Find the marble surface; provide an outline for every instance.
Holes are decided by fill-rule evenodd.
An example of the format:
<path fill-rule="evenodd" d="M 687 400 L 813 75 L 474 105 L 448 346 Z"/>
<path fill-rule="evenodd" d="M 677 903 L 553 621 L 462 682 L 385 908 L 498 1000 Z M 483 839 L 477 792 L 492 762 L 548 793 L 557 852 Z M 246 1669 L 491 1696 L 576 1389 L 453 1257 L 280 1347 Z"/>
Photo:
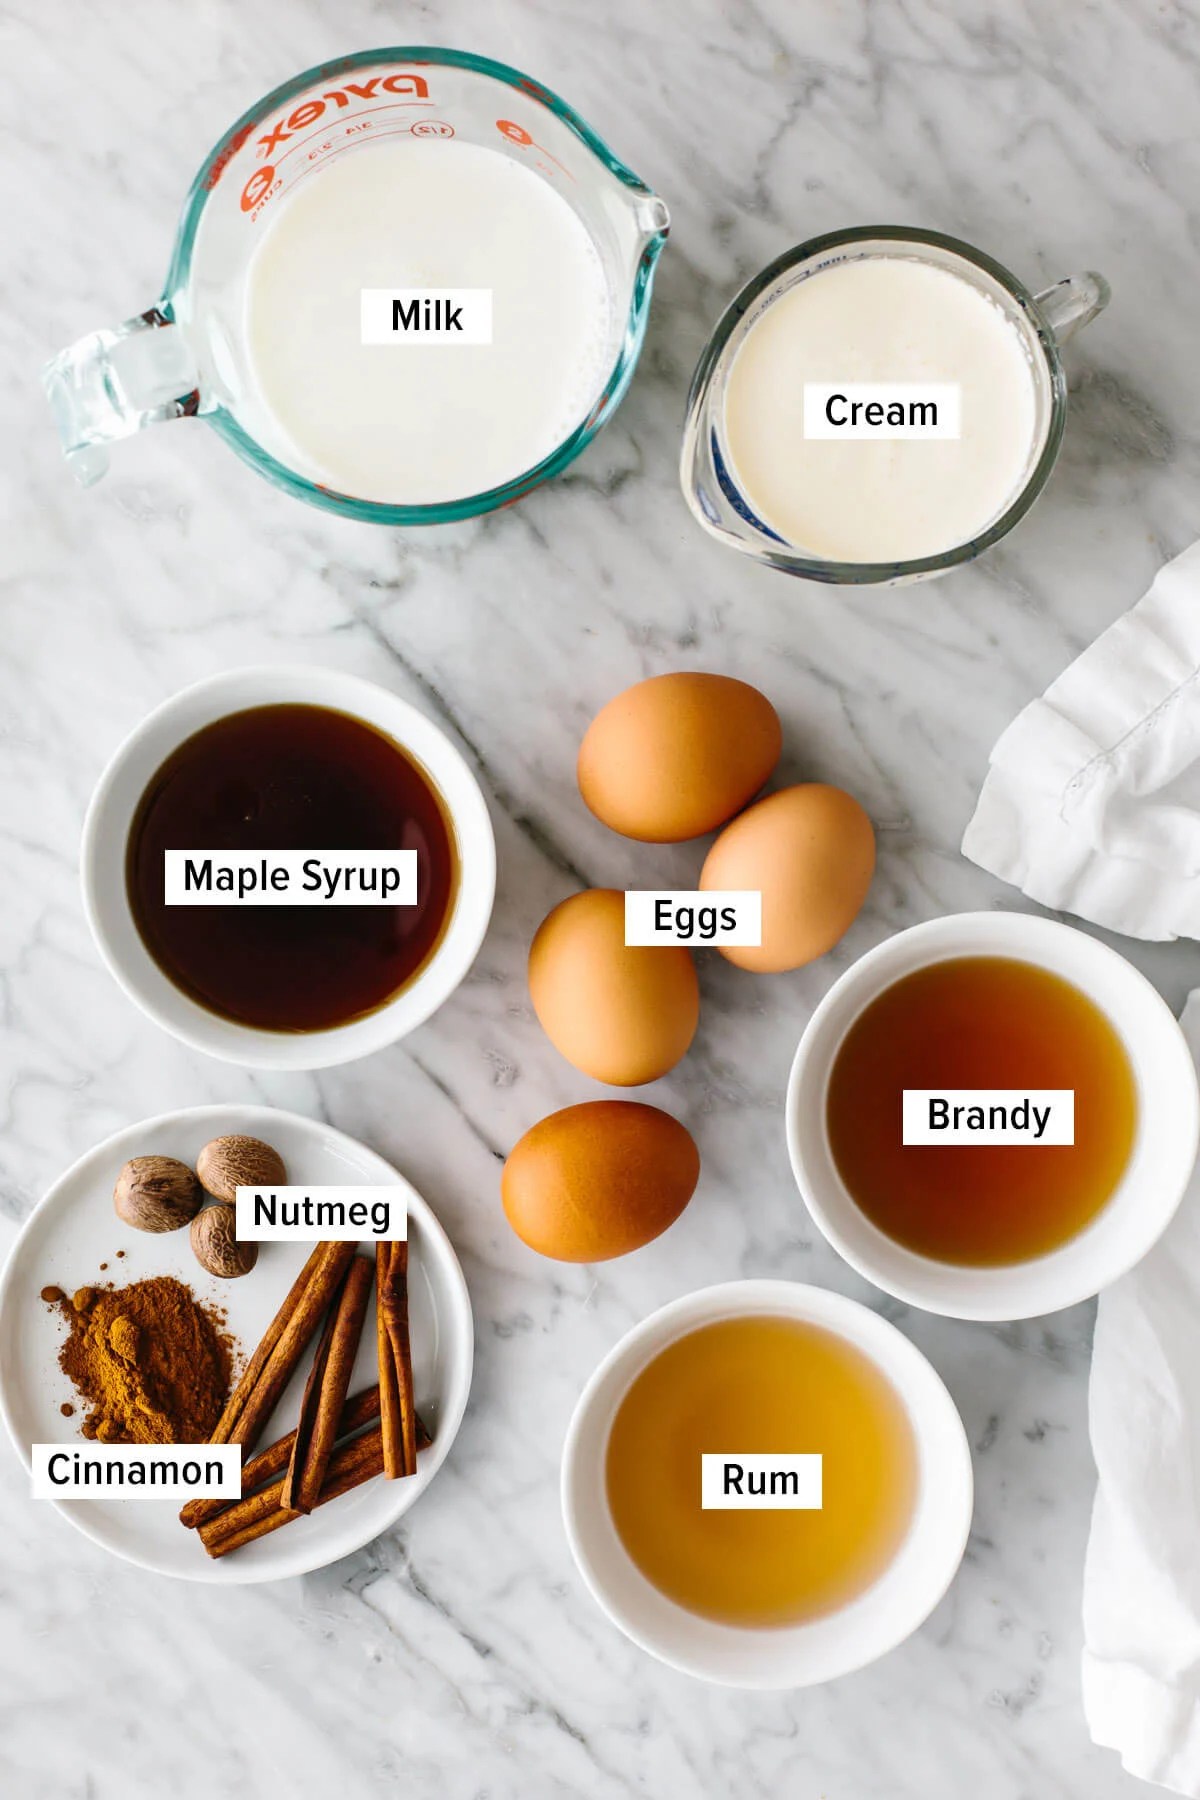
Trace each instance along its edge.
<path fill-rule="evenodd" d="M 704 1689 L 642 1657 L 607 1624 L 580 1587 L 559 1525 L 556 1463 L 571 1404 L 591 1367 L 629 1324 L 665 1300 L 716 1279 L 773 1272 L 885 1303 L 816 1237 L 786 1168 L 780 1100 L 793 1046 L 811 1008 L 848 961 L 898 927 L 953 909 L 1023 904 L 956 854 L 992 741 L 1013 714 L 1200 532 L 1200 360 L 1195 353 L 1200 13 L 1170 0 L 836 7 L 813 0 L 612 0 L 605 6 L 500 0 L 394 6 L 358 0 L 55 8 L 10 0 L 0 26 L 5 264 L 0 275 L 0 366 L 5 422 L 0 537 L 4 600 L 0 693 L 1 1236 L 9 1238 L 58 1170 L 106 1133 L 170 1106 L 253 1097 L 328 1118 L 391 1156 L 435 1205 L 460 1251 L 477 1313 L 478 1361 L 470 1413 L 447 1470 L 401 1529 L 311 1579 L 233 1593 L 171 1585 L 108 1559 L 27 1493 L 15 1455 L 0 1453 L 0 1787 L 15 1800 L 300 1796 L 709 1796 L 739 1800 L 1127 1800 L 1142 1789 L 1086 1740 L 1078 1690 L 1080 1579 L 1093 1475 L 1084 1420 L 1091 1307 L 1011 1327 L 970 1327 L 887 1306 L 949 1381 L 974 1445 L 979 1502 L 965 1568 L 924 1630 L 878 1666 L 821 1691 L 765 1696 Z M 295 70 L 346 50 L 395 40 L 445 42 L 507 58 L 556 86 L 669 201 L 674 217 L 641 368 L 618 419 L 562 481 L 503 514 L 440 536 L 406 536 L 326 518 L 257 483 L 201 425 L 174 425 L 123 448 L 103 485 L 77 492 L 60 462 L 36 380 L 43 357 L 86 330 L 139 311 L 156 297 L 183 192 L 210 142 L 247 103 Z M 81 914 L 75 859 L 84 804 L 110 750 L 146 710 L 192 678 L 254 659 L 329 664 L 387 683 L 435 716 L 465 749 L 491 798 L 501 855 L 496 919 L 474 973 L 449 1006 L 401 1047 L 323 1076 L 255 1076 L 190 1055 L 134 1012 L 100 965 Z M 707 329 L 740 281 L 799 236 L 874 219 L 932 225 L 980 242 L 1037 287 L 1080 265 L 1108 274 L 1114 305 L 1072 350 L 1073 416 L 1053 486 L 1015 538 L 980 565 L 933 586 L 881 595 L 809 591 L 720 551 L 689 519 L 674 480 L 684 390 Z M 597 1091 L 556 1057 L 529 1012 L 523 951 L 546 908 L 580 884 L 690 886 L 696 851 L 635 849 L 589 818 L 573 787 L 573 749 L 592 711 L 628 681 L 674 668 L 718 668 L 763 684 L 786 720 L 785 777 L 828 777 L 856 791 L 880 825 L 881 866 L 867 909 L 837 953 L 805 972 L 762 982 L 706 958 L 702 1031 L 660 1095 L 698 1135 L 705 1171 L 693 1208 L 666 1240 L 617 1265 L 578 1270 L 539 1262 L 508 1233 L 496 1197 L 501 1157 L 535 1118 Z M 1200 979 L 1200 949 L 1129 949 L 1175 1003 Z"/>

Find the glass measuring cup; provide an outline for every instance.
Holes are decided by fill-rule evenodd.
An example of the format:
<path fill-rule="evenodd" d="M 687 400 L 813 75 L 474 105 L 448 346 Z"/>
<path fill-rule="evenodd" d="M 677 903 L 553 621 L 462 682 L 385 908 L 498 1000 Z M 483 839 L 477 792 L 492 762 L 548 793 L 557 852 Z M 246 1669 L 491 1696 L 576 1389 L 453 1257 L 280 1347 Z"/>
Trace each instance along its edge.
<path fill-rule="evenodd" d="M 42 376 L 68 463 L 84 485 L 101 478 L 108 466 L 107 446 L 154 424 L 182 417 L 203 417 L 257 473 L 305 501 L 351 517 L 399 526 L 460 520 L 507 504 L 562 470 L 583 450 L 619 404 L 631 378 L 645 331 L 654 270 L 670 225 L 666 206 L 557 95 L 511 67 L 452 49 L 406 47 L 358 53 L 307 71 L 267 95 L 230 128 L 201 167 L 185 203 L 163 296 L 152 307 L 112 329 L 92 332 L 51 359 Z M 245 329 L 246 282 L 252 255 L 285 196 L 309 172 L 363 144 L 397 133 L 432 142 L 458 138 L 518 160 L 554 187 L 582 221 L 599 254 L 609 295 L 610 370 L 586 415 L 549 455 L 503 484 L 461 499 L 431 504 L 390 504 L 332 490 L 290 444 L 256 393 Z"/>
<path fill-rule="evenodd" d="M 727 308 L 699 360 L 690 389 L 679 473 L 686 501 L 700 524 L 721 542 L 791 575 L 832 584 L 898 585 L 932 577 L 977 557 L 1014 527 L 1042 492 L 1056 460 L 1066 424 L 1067 390 L 1060 351 L 1066 340 L 1107 306 L 1111 289 L 1094 271 L 1066 278 L 1035 295 L 988 255 L 953 237 L 901 227 L 871 226 L 820 236 L 784 253 L 745 286 Z M 761 518 L 739 486 L 725 430 L 724 403 L 726 386 L 733 363 L 748 335 L 776 299 L 812 275 L 846 261 L 872 257 L 915 258 L 965 279 L 1001 310 L 1020 336 L 1035 381 L 1035 421 L 1024 476 L 1003 510 L 980 534 L 935 555 L 891 563 L 828 561 L 788 542 Z"/>

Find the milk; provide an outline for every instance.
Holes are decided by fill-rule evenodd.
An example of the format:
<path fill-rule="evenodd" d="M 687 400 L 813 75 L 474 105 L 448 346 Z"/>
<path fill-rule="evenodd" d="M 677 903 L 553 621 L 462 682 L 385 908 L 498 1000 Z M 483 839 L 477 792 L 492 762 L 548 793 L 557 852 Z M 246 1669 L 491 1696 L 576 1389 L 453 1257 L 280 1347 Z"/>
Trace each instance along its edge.
<path fill-rule="evenodd" d="M 270 215 L 246 276 L 245 319 L 255 397 L 270 446 L 288 465 L 324 484 L 363 499 L 396 504 L 429 504 L 463 499 L 507 482 L 543 460 L 587 416 L 616 356 L 613 313 L 599 253 L 581 220 L 549 182 L 502 153 L 460 141 L 398 137 L 354 148 L 303 174 Z M 458 342 L 452 331 L 396 333 L 393 341 L 363 343 L 363 290 L 490 292 L 486 342 Z M 455 318 L 426 307 L 404 314 L 410 321 Z M 478 297 L 470 302 L 469 318 L 483 317 Z"/>
<path fill-rule="evenodd" d="M 1003 513 L 1024 484 L 1041 448 L 1034 371 L 1026 344 L 999 306 L 966 280 L 930 263 L 899 256 L 876 256 L 825 267 L 782 294 L 751 328 L 730 369 L 724 399 L 725 439 L 735 481 L 758 518 L 792 545 L 828 561 L 892 563 L 937 555 L 974 538 Z M 838 435 L 850 426 L 852 402 L 844 392 L 855 384 L 903 384 L 912 395 L 957 388 L 959 436 L 895 435 L 895 425 L 854 437 Z M 805 384 L 832 384 L 840 393 L 824 436 L 805 433 Z"/>

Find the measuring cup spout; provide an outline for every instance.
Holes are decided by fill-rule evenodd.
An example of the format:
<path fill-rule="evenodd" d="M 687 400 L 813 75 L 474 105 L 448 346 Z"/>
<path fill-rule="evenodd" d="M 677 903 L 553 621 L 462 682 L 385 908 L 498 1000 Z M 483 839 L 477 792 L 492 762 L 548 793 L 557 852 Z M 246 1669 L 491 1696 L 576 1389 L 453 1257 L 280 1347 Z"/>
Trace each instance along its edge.
<path fill-rule="evenodd" d="M 67 462 L 81 485 L 90 485 L 105 474 L 109 465 L 106 446 L 156 423 L 197 413 L 200 408 L 199 376 L 180 330 L 157 306 L 115 328 L 93 332 L 59 353 L 46 364 L 41 375 Z"/>

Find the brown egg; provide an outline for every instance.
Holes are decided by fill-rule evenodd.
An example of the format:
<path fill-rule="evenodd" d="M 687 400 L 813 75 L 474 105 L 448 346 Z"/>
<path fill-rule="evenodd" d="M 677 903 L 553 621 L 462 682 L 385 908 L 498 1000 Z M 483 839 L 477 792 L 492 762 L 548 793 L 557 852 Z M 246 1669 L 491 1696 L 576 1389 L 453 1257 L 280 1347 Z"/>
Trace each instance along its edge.
<path fill-rule="evenodd" d="M 711 847 L 698 883 L 703 890 L 759 890 L 762 894 L 762 945 L 756 948 L 721 946 L 722 954 L 738 966 L 756 972 L 778 972 L 802 966 L 827 952 L 845 933 L 863 905 L 874 872 L 875 842 L 870 819 L 854 797 L 835 787 L 816 783 L 794 786 L 763 798 L 730 824 Z"/>
<path fill-rule="evenodd" d="M 574 1262 L 604 1261 L 641 1247 L 665 1231 L 685 1209 L 699 1179 L 700 1157 L 691 1135 L 676 1119 L 654 1107 L 629 1100 L 589 1102 L 565 1108 L 540 1121 L 520 1139 L 505 1163 L 501 1185 L 503 1205 L 511 1227 L 529 1247 L 550 1258 Z"/>
<path fill-rule="evenodd" d="M 624 941 L 624 894 L 615 890 L 592 888 L 562 901 L 543 921 L 531 945 L 528 968 L 529 989 L 536 1015 L 555 1047 L 571 1064 L 598 1080 L 621 1087 L 650 1082 L 671 1069 L 688 1051 L 699 1017 L 699 989 L 691 953 L 684 947 L 627 948 Z"/>
<path fill-rule="evenodd" d="M 765 783 L 778 762 L 782 743 L 780 721 L 771 704 L 752 686 L 730 677 L 703 673 L 675 673 L 648 679 L 624 691 L 603 707 L 588 729 L 579 752 L 577 775 L 581 795 L 592 812 L 613 830 L 643 842 L 678 842 L 706 834 L 732 818 Z"/>

